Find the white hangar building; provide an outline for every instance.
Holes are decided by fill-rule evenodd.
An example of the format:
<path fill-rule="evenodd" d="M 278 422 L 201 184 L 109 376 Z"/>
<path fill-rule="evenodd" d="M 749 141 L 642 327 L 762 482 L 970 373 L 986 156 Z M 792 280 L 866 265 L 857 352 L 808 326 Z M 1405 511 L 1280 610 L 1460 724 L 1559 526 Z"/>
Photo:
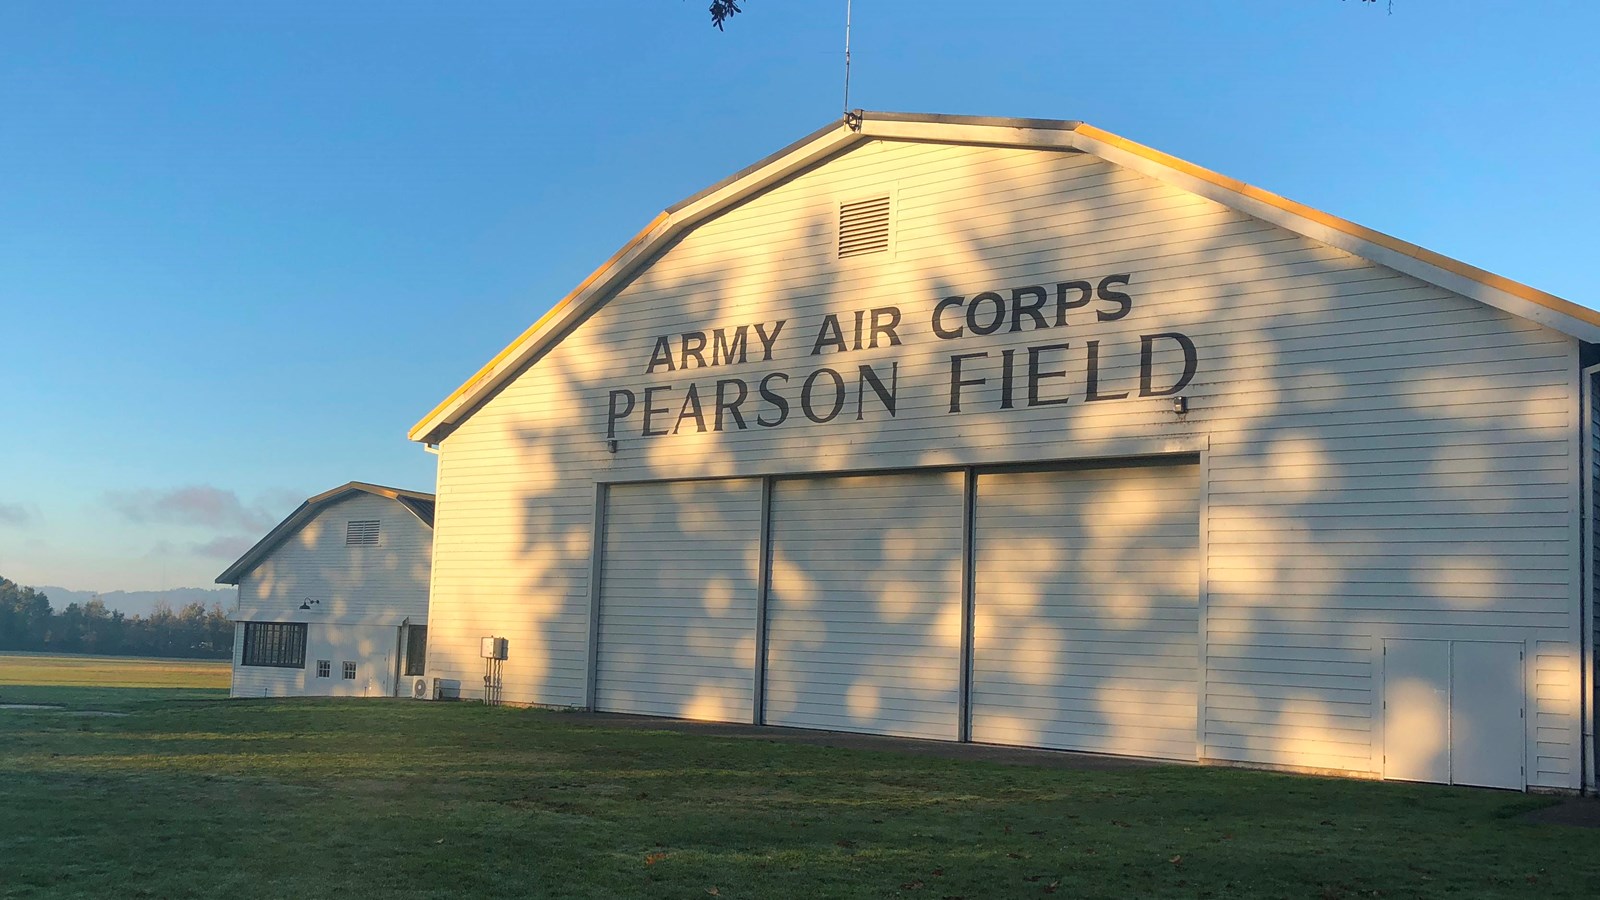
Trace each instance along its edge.
<path fill-rule="evenodd" d="M 438 452 L 438 484 L 428 674 L 462 682 L 467 697 L 485 680 L 480 638 L 508 639 L 495 687 L 514 702 L 1513 788 L 1579 789 L 1590 751 L 1592 378 L 1600 314 L 1075 122 L 860 113 L 828 126 L 665 212 L 412 430 Z"/>
<path fill-rule="evenodd" d="M 232 697 L 336 695 L 343 696 L 412 696 L 425 665 L 435 495 L 353 481 L 307 500 L 215 580 L 238 587 L 231 692 Z"/>

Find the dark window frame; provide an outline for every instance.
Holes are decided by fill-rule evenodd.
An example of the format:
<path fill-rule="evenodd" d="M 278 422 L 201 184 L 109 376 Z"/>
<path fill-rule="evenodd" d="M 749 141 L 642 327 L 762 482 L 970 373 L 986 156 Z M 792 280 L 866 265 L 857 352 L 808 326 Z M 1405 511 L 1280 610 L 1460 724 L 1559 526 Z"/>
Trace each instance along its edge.
<path fill-rule="evenodd" d="M 404 668 L 403 675 L 408 676 L 421 676 L 425 674 L 426 662 L 427 626 L 414 624 L 406 626 Z"/>
<path fill-rule="evenodd" d="M 245 622 L 240 666 L 283 668 L 305 668 L 307 623 Z"/>
<path fill-rule="evenodd" d="M 342 668 L 342 680 L 355 680 L 357 675 L 357 663 L 353 661 L 343 661 Z"/>

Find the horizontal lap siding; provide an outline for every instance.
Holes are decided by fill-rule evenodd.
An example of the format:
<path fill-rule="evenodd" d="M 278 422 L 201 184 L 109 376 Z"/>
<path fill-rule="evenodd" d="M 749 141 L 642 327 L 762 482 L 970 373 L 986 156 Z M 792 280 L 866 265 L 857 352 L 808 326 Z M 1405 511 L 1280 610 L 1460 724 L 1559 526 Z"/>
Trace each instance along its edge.
<path fill-rule="evenodd" d="M 761 493 L 759 480 L 618 485 L 610 489 L 607 500 L 597 655 L 596 708 L 608 711 L 719 721 L 748 721 L 752 713 Z"/>
<path fill-rule="evenodd" d="M 1199 521 L 1197 468 L 1186 465 L 979 475 L 976 501 L 972 737 L 977 741 L 1193 760 L 1196 754 L 1198 560 L 1196 547 Z"/>
<path fill-rule="evenodd" d="M 772 576 L 768 599 L 765 721 L 770 724 L 954 739 L 958 729 L 957 693 L 960 669 L 960 596 L 963 522 L 963 478 L 959 472 L 777 481 L 772 487 Z"/>
<path fill-rule="evenodd" d="M 301 621 L 341 623 L 382 622 L 397 625 L 407 616 L 421 623 L 427 616 L 433 531 L 397 501 L 362 492 L 326 508 L 267 555 L 258 566 L 241 579 L 237 620 Z M 372 546 L 346 545 L 346 525 L 351 520 L 378 520 L 378 543 Z M 311 611 L 301 614 L 295 611 L 306 600 L 318 601 Z"/>
<path fill-rule="evenodd" d="M 479 630 L 505 628 L 538 652 L 506 662 L 507 698 L 568 704 L 582 700 L 593 482 L 1032 461 L 1209 442 L 1206 650 L 1205 754 L 1217 758 L 1379 772 L 1369 736 L 1378 725 L 1370 648 L 1384 636 L 1437 628 L 1543 642 L 1577 672 L 1567 575 L 1573 570 L 1574 341 L 1538 326 L 1082 154 L 873 141 L 767 191 L 688 233 L 444 441 L 440 470 L 440 558 L 436 573 L 437 637 L 470 673 Z M 851 391 L 841 416 L 813 425 L 796 411 L 777 429 L 756 426 L 757 400 L 744 407 L 748 428 L 701 433 L 691 417 L 672 435 L 645 437 L 639 413 L 618 423 L 615 455 L 605 446 L 608 391 L 663 386 L 669 431 L 692 382 L 708 393 L 725 377 L 755 385 L 767 372 L 788 372 L 791 404 L 803 376 L 822 365 L 842 372 Z M 1130 313 L 1102 322 L 1099 302 L 1068 312 L 1066 327 L 936 339 L 930 321 L 940 298 L 1129 273 Z M 1186 416 L 1173 415 L 1170 396 L 1085 403 L 1088 341 L 1098 341 L 1101 393 L 1138 392 L 1141 334 L 1184 332 L 1200 354 Z M 656 337 L 786 320 L 768 361 L 752 330 L 746 363 L 646 373 Z M 833 259 L 837 202 L 894 190 L 894 252 Z M 853 311 L 888 306 L 900 308 L 899 347 L 811 353 L 825 313 L 838 313 L 848 335 Z M 1545 738 L 1535 784 L 1568 787 L 1576 751 L 1576 690 L 1547 688 Z M 1065 343 L 1043 366 L 1069 374 L 1043 383 L 1043 397 L 1068 403 L 1027 408 L 1020 375 L 1013 409 L 1001 409 L 1001 350 L 1012 349 L 1023 373 L 1029 345 Z M 898 361 L 897 411 L 891 416 L 867 393 L 858 412 L 856 370 L 871 363 L 883 376 Z M 967 370 L 987 382 L 963 388 L 963 412 L 949 412 L 951 355 L 987 352 Z M 1157 378 L 1175 378 L 1174 354 L 1161 351 Z"/>

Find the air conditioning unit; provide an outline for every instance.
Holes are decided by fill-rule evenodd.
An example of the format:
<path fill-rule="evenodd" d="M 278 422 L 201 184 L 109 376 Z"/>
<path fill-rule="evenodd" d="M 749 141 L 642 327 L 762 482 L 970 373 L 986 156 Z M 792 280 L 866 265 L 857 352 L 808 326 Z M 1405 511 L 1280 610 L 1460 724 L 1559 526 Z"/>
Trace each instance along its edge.
<path fill-rule="evenodd" d="M 412 690 L 412 698 L 420 700 L 433 700 L 438 699 L 438 679 L 430 679 L 423 677 L 414 678 Z"/>

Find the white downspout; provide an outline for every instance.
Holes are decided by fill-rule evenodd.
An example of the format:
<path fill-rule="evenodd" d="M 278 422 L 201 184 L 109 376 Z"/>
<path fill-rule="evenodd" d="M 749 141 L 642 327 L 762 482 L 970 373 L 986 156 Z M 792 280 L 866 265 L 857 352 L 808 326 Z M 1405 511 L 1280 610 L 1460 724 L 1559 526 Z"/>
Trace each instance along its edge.
<path fill-rule="evenodd" d="M 1595 706 L 1596 667 L 1595 634 L 1595 589 L 1594 568 L 1596 563 L 1594 502 L 1596 487 L 1594 473 L 1596 448 L 1594 438 L 1596 423 L 1594 419 L 1594 387 L 1600 364 L 1583 369 L 1580 391 L 1582 431 L 1580 461 L 1582 472 L 1580 482 L 1583 538 L 1581 563 L 1580 634 L 1580 659 L 1581 669 L 1580 688 L 1582 772 L 1581 791 L 1592 794 L 1596 789 Z"/>

